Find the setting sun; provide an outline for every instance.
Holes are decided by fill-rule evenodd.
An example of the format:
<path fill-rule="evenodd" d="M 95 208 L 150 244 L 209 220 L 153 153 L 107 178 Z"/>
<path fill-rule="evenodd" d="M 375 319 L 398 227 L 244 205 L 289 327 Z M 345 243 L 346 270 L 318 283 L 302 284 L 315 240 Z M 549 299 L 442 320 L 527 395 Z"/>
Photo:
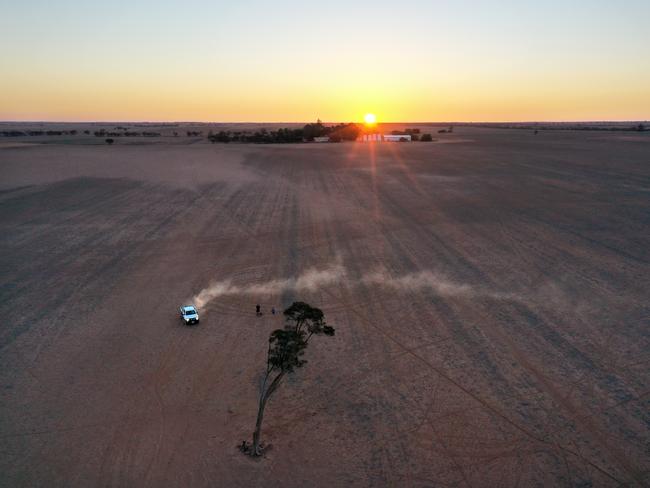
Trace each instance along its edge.
<path fill-rule="evenodd" d="M 374 114 L 369 113 L 364 116 L 364 120 L 367 125 L 374 125 L 376 122 L 376 118 Z"/>

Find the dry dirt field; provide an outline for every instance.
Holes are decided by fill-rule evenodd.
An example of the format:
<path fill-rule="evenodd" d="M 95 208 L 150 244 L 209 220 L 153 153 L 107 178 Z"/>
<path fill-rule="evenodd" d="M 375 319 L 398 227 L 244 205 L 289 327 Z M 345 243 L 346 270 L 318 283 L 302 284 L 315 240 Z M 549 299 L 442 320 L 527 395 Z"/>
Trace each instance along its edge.
<path fill-rule="evenodd" d="M 8 145 L 0 149 L 0 480 L 1 486 L 211 486 L 236 487 L 375 486 L 413 487 L 650 486 L 650 133 L 541 132 L 461 128 L 435 143 L 254 146 L 195 144 L 87 145 Z M 337 336 L 313 340 L 307 352 L 308 363 L 283 385 L 267 407 L 263 436 L 273 447 L 259 462 L 242 456 L 235 446 L 251 436 L 255 420 L 258 383 L 264 368 L 268 334 L 283 323 L 268 310 L 289 305 L 296 298 L 322 308 Z M 227 290 L 205 306 L 199 327 L 182 326 L 176 308 L 212 284 Z M 261 302 L 265 316 L 255 317 L 254 304 Z"/>

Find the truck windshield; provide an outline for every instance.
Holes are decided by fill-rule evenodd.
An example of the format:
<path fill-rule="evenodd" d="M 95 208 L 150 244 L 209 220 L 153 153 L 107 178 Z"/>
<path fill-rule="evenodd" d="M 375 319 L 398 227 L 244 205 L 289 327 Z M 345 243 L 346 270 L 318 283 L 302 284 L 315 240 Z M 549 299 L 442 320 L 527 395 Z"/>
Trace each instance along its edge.
<path fill-rule="evenodd" d="M 190 310 L 184 310 L 184 314 L 187 315 L 195 315 L 196 313 L 196 311 L 192 309 L 188 309 Z"/>

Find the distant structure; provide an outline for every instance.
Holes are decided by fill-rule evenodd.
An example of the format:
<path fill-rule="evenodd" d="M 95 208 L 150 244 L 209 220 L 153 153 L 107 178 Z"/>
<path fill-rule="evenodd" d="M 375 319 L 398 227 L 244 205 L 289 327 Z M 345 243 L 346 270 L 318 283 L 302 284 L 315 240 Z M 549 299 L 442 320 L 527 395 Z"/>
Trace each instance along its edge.
<path fill-rule="evenodd" d="M 381 142 L 382 140 L 382 135 L 377 133 L 374 133 L 370 134 L 362 134 L 358 140 L 364 142 Z"/>
<path fill-rule="evenodd" d="M 325 143 L 330 142 L 330 137 L 328 136 L 318 136 L 320 137 L 315 137 L 313 138 L 313 142 L 320 143 Z"/>
<path fill-rule="evenodd" d="M 357 140 L 361 142 L 409 142 L 413 140 L 411 134 L 384 134 L 374 133 L 372 134 L 364 134 L 360 136 Z"/>
<path fill-rule="evenodd" d="M 383 140 L 387 142 L 407 142 L 405 141 L 411 142 L 412 138 L 410 134 L 402 134 L 394 135 L 396 134 L 392 134 L 388 135 L 383 135 Z"/>

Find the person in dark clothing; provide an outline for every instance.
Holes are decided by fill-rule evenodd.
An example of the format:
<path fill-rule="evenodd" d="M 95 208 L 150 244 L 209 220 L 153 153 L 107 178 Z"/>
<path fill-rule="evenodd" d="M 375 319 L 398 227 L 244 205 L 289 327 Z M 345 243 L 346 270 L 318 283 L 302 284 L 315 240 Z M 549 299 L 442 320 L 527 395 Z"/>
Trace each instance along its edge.
<path fill-rule="evenodd" d="M 262 315 L 261 310 L 261 308 L 259 304 L 257 304 L 256 307 L 256 314 L 257 316 L 261 316 Z"/>
<path fill-rule="evenodd" d="M 272 307 L 271 311 L 274 316 L 276 312 L 274 307 Z"/>

